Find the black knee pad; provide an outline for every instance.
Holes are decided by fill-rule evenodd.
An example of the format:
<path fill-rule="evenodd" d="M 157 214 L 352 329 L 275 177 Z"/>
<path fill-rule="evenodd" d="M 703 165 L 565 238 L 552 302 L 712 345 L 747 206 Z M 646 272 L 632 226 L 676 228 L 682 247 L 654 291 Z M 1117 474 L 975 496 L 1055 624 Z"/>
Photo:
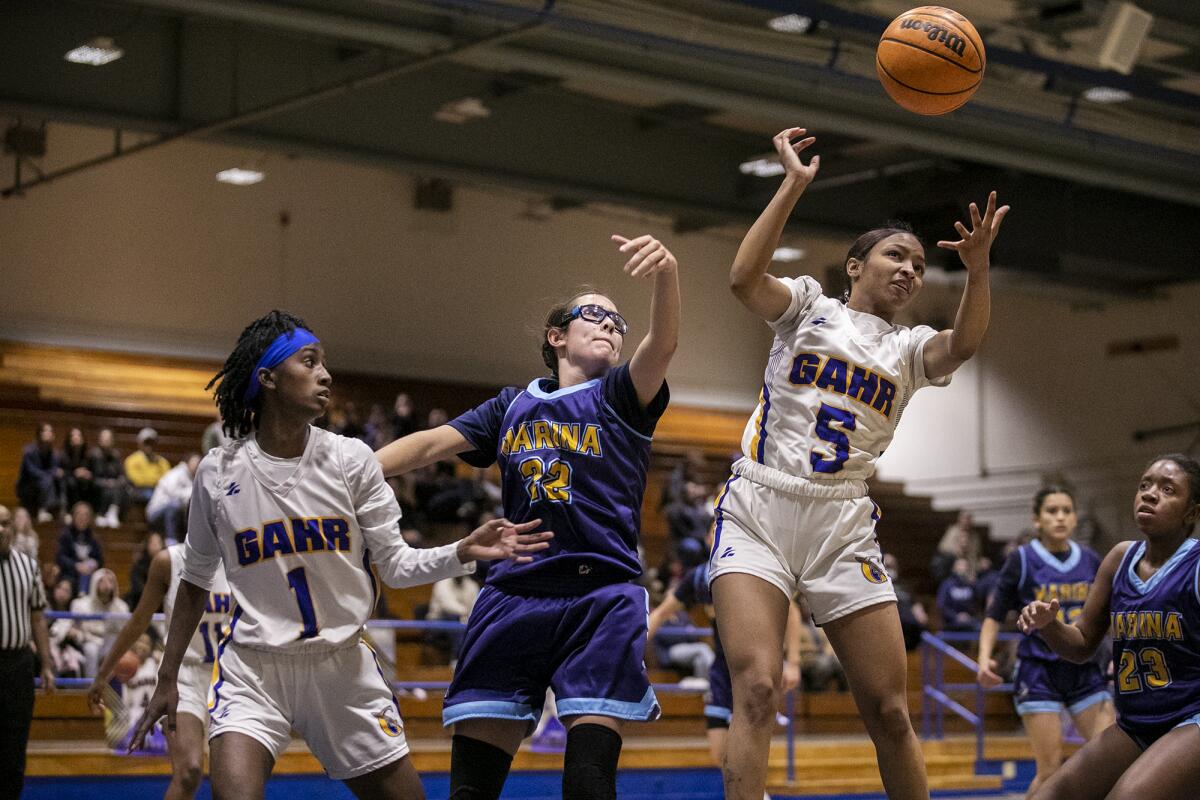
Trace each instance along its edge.
<path fill-rule="evenodd" d="M 615 800 L 617 766 L 622 744 L 620 735 L 608 727 L 596 724 L 574 725 L 568 732 L 563 775 L 563 800 Z"/>
<path fill-rule="evenodd" d="M 499 797 L 511 765 L 512 757 L 503 750 L 483 741 L 460 735 L 454 735 L 452 739 L 452 752 L 449 800 L 495 800 Z"/>

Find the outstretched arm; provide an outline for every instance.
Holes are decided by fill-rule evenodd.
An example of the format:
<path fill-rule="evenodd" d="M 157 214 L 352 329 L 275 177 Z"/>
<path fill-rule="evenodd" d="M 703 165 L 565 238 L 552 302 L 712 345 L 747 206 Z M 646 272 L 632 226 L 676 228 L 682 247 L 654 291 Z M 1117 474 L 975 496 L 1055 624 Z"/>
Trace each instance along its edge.
<path fill-rule="evenodd" d="M 620 245 L 620 253 L 632 253 L 623 270 L 635 278 L 653 275 L 654 285 L 651 306 L 650 330 L 640 343 L 630 362 L 629 373 L 642 407 L 648 406 L 658 393 L 665 379 L 667 369 L 677 347 L 681 307 L 677 262 L 675 257 L 661 242 L 649 235 L 644 235 L 631 240 L 614 234 L 611 239 Z"/>
<path fill-rule="evenodd" d="M 436 428 L 417 432 L 393 441 L 375 453 L 386 477 L 391 477 L 405 473 L 474 449 L 458 430 L 449 425 L 442 425 Z"/>
<path fill-rule="evenodd" d="M 1057 598 L 1048 602 L 1036 601 L 1023 608 L 1017 624 L 1023 633 L 1038 631 L 1054 652 L 1075 663 L 1084 663 L 1094 655 L 1109 628 L 1110 603 L 1113 578 L 1131 542 L 1122 542 L 1112 549 L 1101 564 L 1092 583 L 1081 615 L 1074 624 L 1067 624 L 1058 619 L 1059 605 Z"/>
<path fill-rule="evenodd" d="M 88 700 L 94 714 L 100 712 L 103 691 L 119 659 L 148 628 L 155 610 L 161 605 L 169 585 L 171 569 L 170 552 L 165 548 L 155 556 L 151 563 L 146 584 L 131 617 L 121 629 L 100 666 L 88 692 Z"/>
<path fill-rule="evenodd" d="M 957 251 L 967 270 L 967 280 L 953 328 L 941 331 L 926 343 L 923 352 L 924 375 L 932 379 L 949 375 L 973 356 L 982 342 L 990 320 L 990 249 L 1004 218 L 1010 210 L 1009 206 L 996 207 L 996 191 L 989 194 L 986 210 L 981 219 L 976 203 L 971 203 L 969 208 L 972 228 L 969 232 L 961 220 L 954 225 L 962 239 L 955 241 L 939 241 L 937 246 Z"/>
<path fill-rule="evenodd" d="M 668 591 L 661 603 L 651 612 L 648 622 L 647 640 L 652 641 L 660 628 L 668 621 L 681 611 L 686 610 L 686 606 L 676 597 L 672 591 Z"/>
<path fill-rule="evenodd" d="M 814 155 L 807 166 L 800 161 L 799 153 L 815 142 L 815 137 L 808 137 L 792 144 L 791 138 L 806 134 L 805 128 L 790 128 L 775 135 L 773 142 L 785 171 L 784 180 L 773 198 L 747 233 L 739 248 L 730 271 L 730 286 L 735 296 L 753 313 L 769 322 L 779 319 L 789 308 L 792 295 L 786 285 L 767 272 L 787 221 L 795 205 L 819 169 L 820 157 Z"/>

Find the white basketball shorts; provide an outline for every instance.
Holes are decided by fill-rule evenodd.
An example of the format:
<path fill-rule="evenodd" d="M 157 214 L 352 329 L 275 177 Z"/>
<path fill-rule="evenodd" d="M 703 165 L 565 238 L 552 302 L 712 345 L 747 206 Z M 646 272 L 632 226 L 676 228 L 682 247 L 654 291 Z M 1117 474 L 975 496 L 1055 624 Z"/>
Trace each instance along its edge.
<path fill-rule="evenodd" d="M 824 624 L 871 605 L 896 600 L 895 592 L 882 566 L 882 555 L 874 533 L 879 510 L 866 494 L 863 482 L 825 483 L 793 478 L 786 482 L 787 489 L 774 488 L 736 473 L 727 483 L 717 503 L 714 542 L 709 564 L 710 583 L 725 573 L 747 573 L 769 582 L 790 598 L 798 590 L 806 596 L 816 624 Z"/>
<path fill-rule="evenodd" d="M 208 711 L 208 695 L 213 673 L 213 666 L 197 660 L 185 660 L 180 667 L 177 680 L 177 688 L 178 696 L 177 713 L 188 713 L 207 725 L 209 716 Z"/>
<path fill-rule="evenodd" d="M 405 756 L 409 751 L 397 702 L 382 673 L 373 651 L 361 640 L 337 650 L 306 653 L 286 653 L 245 648 L 232 644 L 222 647 L 209 696 L 210 739 L 229 732 L 242 733 L 262 743 L 276 760 L 289 744 L 293 728 L 299 733 L 332 779 L 346 780 L 370 773 Z"/>

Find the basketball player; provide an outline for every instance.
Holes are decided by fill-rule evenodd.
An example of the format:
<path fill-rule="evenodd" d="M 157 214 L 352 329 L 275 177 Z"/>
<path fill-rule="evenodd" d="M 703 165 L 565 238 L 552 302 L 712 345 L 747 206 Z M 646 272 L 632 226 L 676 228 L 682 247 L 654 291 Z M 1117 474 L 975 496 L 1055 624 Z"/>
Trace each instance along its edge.
<path fill-rule="evenodd" d="M 806 597 L 816 623 L 823 626 L 842 666 L 876 751 L 885 789 L 892 800 L 928 798 L 922 754 L 908 716 L 905 653 L 895 594 L 883 568 L 874 530 L 879 511 L 867 495 L 866 481 L 887 444 L 912 393 L 927 385 L 946 385 L 952 372 L 973 355 L 981 342 L 990 316 L 989 251 L 1008 206 L 997 209 L 993 192 L 983 215 L 970 204 L 971 229 L 956 222 L 961 239 L 937 243 L 958 253 L 967 269 L 966 286 L 953 328 L 938 333 L 925 326 L 909 329 L 892 321 L 923 287 L 925 248 L 907 227 L 896 225 L 869 231 L 855 241 L 844 264 L 852 287 L 845 303 L 822 296 L 821 286 L 809 277 L 778 279 L 766 272 L 790 212 L 819 169 L 819 155 L 805 165 L 798 154 L 816 141 L 801 128 L 790 128 L 773 138 L 786 174 L 780 189 L 745 237 L 730 272 L 731 288 L 743 305 L 768 322 L 775 334 L 757 410 L 745 429 L 742 451 L 716 504 L 716 541 L 710 559 L 710 577 L 722 640 L 732 676 L 734 705 L 725 764 L 726 797 L 730 800 L 760 800 L 765 783 L 771 728 L 779 693 L 779 658 L 790 596 L 798 589 Z"/>
<path fill-rule="evenodd" d="M 1034 523 L 1039 537 L 1014 551 L 1003 564 L 997 586 L 990 599 L 980 635 L 978 682 L 987 688 L 999 685 L 1002 681 L 991 658 L 999 628 L 1010 611 L 1018 611 L 1034 600 L 1059 599 L 1061 619 L 1069 623 L 1078 619 L 1100 563 L 1097 553 L 1072 541 L 1077 522 L 1073 496 L 1065 487 L 1049 486 L 1037 491 L 1033 503 Z M 1029 789 L 1030 796 L 1062 763 L 1062 738 L 1061 711 L 1068 711 L 1080 733 L 1089 741 L 1114 722 L 1111 698 L 1099 666 L 1093 661 L 1077 665 L 1059 658 L 1036 633 L 1019 642 L 1014 702 L 1030 740 L 1038 772 Z"/>
<path fill-rule="evenodd" d="M 629 326 L 609 297 L 591 290 L 576 294 L 549 312 L 541 348 L 543 360 L 554 376 L 502 390 L 498 396 L 442 426 L 399 439 L 378 452 L 385 474 L 392 476 L 458 454 L 473 466 L 500 465 L 505 516 L 515 521 L 540 518 L 556 532 L 551 547 L 526 565 L 507 563 L 492 568 L 470 616 L 457 668 L 445 699 L 443 722 L 454 726 L 450 797 L 454 800 L 493 800 L 499 796 L 515 753 L 539 717 L 547 686 L 554 690 L 558 714 L 568 730 L 562 788 L 565 800 L 614 799 L 622 721 L 655 719 L 660 711 L 643 660 L 647 619 L 647 594 L 634 580 L 641 574 L 637 543 L 652 433 L 669 400 L 665 374 L 676 347 L 680 308 L 676 259 L 662 243 L 647 235 L 630 240 L 612 236 L 628 259 L 623 269 L 634 278 L 653 276 L 650 328 L 627 364 L 619 364 Z"/>
<path fill-rule="evenodd" d="M 1192 536 L 1200 513 L 1200 463 L 1184 454 L 1158 456 L 1143 472 L 1133 503 L 1135 523 L 1146 540 L 1120 542 L 1102 561 L 1080 616 L 1071 625 L 1060 619 L 1061 600 L 1035 601 L 1023 608 L 1018 624 L 1025 633 L 1037 632 L 1055 653 L 1078 664 L 1089 660 L 1112 627 L 1117 721 L 1086 744 L 1040 787 L 1033 800 L 1192 800 L 1200 783 L 1200 543 Z"/>
<path fill-rule="evenodd" d="M 192 636 L 185 651 L 177 682 L 178 699 L 175 730 L 166 732 L 168 752 L 172 766 L 172 777 L 165 796 L 166 800 L 185 800 L 194 796 L 202 777 L 204 732 L 208 722 L 207 697 L 217 644 L 227 630 L 232 600 L 222 570 L 218 569 L 205 602 L 199 628 Z M 131 617 L 124 625 L 100 667 L 88 691 L 89 702 L 94 712 L 100 712 L 104 691 L 120 658 L 148 628 L 153 614 L 161 606 L 166 614 L 166 627 L 170 630 L 172 613 L 182 576 L 185 545 L 176 544 L 162 550 L 152 559 L 143 593 Z"/>
<path fill-rule="evenodd" d="M 261 798 L 273 765 L 296 729 L 332 778 L 343 781 L 358 797 L 423 799 L 423 788 L 410 759 L 396 700 L 361 632 L 378 599 L 374 567 L 391 587 L 416 585 L 473 571 L 475 559 L 524 558 L 546 546 L 549 534 L 523 536 L 541 521 L 518 526 L 494 519 L 458 542 L 433 549 L 410 549 L 399 534 L 399 507 L 369 448 L 359 440 L 334 435 L 310 424 L 326 410 L 332 382 L 320 343 L 300 319 L 275 310 L 247 327 L 212 384 L 230 443 L 209 452 L 198 469 L 190 508 L 184 565 L 155 694 L 135 733 L 134 746 L 165 712 L 168 732 L 177 731 L 178 671 L 221 564 L 235 601 L 228 632 L 219 642 L 209 698 L 211 778 L 214 798 Z"/>
<path fill-rule="evenodd" d="M 705 695 L 704 713 L 710 753 L 716 766 L 724 763 L 729 727 L 733 709 L 731 680 L 712 606 L 712 598 L 708 578 L 708 563 L 703 563 L 687 570 L 681 578 L 667 593 L 663 600 L 650 614 L 646 641 L 652 642 L 658 630 L 682 611 L 697 605 L 703 605 L 712 626 L 716 657 L 709 670 L 709 688 Z M 799 687 L 801 654 L 800 633 L 801 620 L 799 608 L 791 602 L 789 611 L 782 668 L 781 690 L 784 694 Z"/>

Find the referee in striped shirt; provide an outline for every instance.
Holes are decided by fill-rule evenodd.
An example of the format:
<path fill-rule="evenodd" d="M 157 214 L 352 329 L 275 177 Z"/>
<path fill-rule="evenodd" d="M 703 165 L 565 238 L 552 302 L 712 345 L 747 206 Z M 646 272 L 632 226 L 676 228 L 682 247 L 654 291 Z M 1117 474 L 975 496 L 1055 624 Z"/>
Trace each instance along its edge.
<path fill-rule="evenodd" d="M 27 744 L 34 704 L 35 654 L 28 648 L 31 636 L 36 642 L 44 693 L 53 693 L 55 676 L 50 653 L 48 631 L 43 611 L 47 603 L 36 560 L 12 548 L 14 535 L 11 512 L 0 505 L 0 798 L 18 798 L 23 787 Z"/>

